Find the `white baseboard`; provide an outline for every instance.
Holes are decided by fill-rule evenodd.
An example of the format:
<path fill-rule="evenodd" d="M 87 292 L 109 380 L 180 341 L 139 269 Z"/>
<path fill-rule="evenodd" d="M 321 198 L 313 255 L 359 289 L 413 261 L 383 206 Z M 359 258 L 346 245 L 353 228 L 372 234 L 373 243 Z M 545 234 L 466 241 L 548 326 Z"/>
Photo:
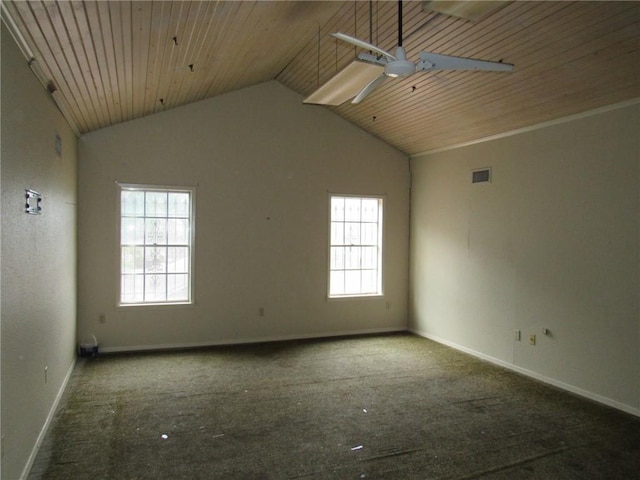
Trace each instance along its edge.
<path fill-rule="evenodd" d="M 640 409 L 621 403 L 617 401 L 583 389 L 575 386 L 518 366 L 512 363 L 507 362 L 443 339 L 415 329 L 409 329 L 409 331 L 415 334 L 471 355 L 481 359 L 508 369 L 581 396 L 597 402 L 636 416 L 640 417 Z"/>
<path fill-rule="evenodd" d="M 74 359 L 66 374 L 64 379 L 58 391 L 44 423 L 41 429 L 25 466 L 20 477 L 20 480 L 26 480 L 28 477 L 41 445 L 57 410 L 57 408 L 65 390 L 68 382 L 72 374 L 76 364 L 76 359 L 74 356 Z"/>
<path fill-rule="evenodd" d="M 144 351 L 182 349 L 199 348 L 228 345 L 236 345 L 296 340 L 315 339 L 344 336 L 352 336 L 376 334 L 391 333 L 408 331 L 403 327 L 389 328 L 325 332 L 313 334 L 294 334 L 290 335 L 246 338 L 228 339 L 212 341 L 148 345 L 115 346 L 99 347 L 100 353 L 112 353 Z"/>

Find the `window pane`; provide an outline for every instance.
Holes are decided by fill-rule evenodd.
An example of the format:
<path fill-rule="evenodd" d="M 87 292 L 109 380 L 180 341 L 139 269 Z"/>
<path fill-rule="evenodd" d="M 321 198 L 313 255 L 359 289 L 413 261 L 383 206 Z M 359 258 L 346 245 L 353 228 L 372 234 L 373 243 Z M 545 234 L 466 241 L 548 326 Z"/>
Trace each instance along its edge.
<path fill-rule="evenodd" d="M 331 219 L 334 221 L 344 221 L 344 207 L 345 199 L 342 197 L 331 197 Z"/>
<path fill-rule="evenodd" d="M 123 190 L 121 193 L 121 206 L 122 216 L 136 216 L 140 217 L 144 216 L 144 192 L 140 191 L 135 191 Z"/>
<path fill-rule="evenodd" d="M 361 221 L 361 210 L 360 212 L 361 204 L 361 198 L 351 198 L 347 197 L 345 200 L 345 220 L 350 221 Z"/>
<path fill-rule="evenodd" d="M 353 294 L 364 293 L 361 290 L 361 272 L 358 270 L 349 270 L 345 272 L 345 277 L 344 294 Z"/>
<path fill-rule="evenodd" d="M 378 245 L 378 225 L 375 223 L 362 223 L 362 236 L 361 243 L 364 245 Z"/>
<path fill-rule="evenodd" d="M 344 284 L 344 271 L 341 270 L 337 271 L 330 271 L 330 295 L 342 295 L 345 293 Z"/>
<path fill-rule="evenodd" d="M 345 227 L 345 244 L 350 245 L 357 245 L 361 243 L 361 223 L 346 223 L 344 229 Z"/>
<path fill-rule="evenodd" d="M 121 303 L 137 303 L 143 301 L 143 275 L 122 275 L 121 288 Z"/>
<path fill-rule="evenodd" d="M 188 218 L 190 214 L 189 202 L 190 198 L 190 193 L 168 193 L 168 216 L 173 217 Z"/>
<path fill-rule="evenodd" d="M 344 269 L 344 247 L 331 247 L 331 255 L 330 268 L 333 270 L 340 269 Z"/>
<path fill-rule="evenodd" d="M 159 301 L 166 301 L 166 275 L 145 275 L 145 296 L 144 300 L 148 302 Z"/>
<path fill-rule="evenodd" d="M 188 284 L 188 275 L 184 274 L 179 274 L 175 275 L 168 275 L 167 280 L 167 300 L 174 301 L 183 301 L 189 299 Z"/>
<path fill-rule="evenodd" d="M 345 269 L 357 269 L 361 268 L 361 247 L 345 247 Z"/>
<path fill-rule="evenodd" d="M 121 268 L 123 274 L 134 273 L 143 273 L 144 251 L 143 247 L 122 247 L 122 264 Z"/>
<path fill-rule="evenodd" d="M 362 262 L 361 267 L 364 269 L 373 269 L 377 268 L 378 255 L 377 254 L 377 247 L 362 247 Z"/>
<path fill-rule="evenodd" d="M 167 217 L 167 192 L 146 192 L 146 210 L 145 215 L 148 217 L 157 217 L 155 216 L 163 217 Z"/>
<path fill-rule="evenodd" d="M 379 200 L 372 198 L 363 198 L 361 206 L 362 212 L 362 222 L 377 222 L 378 218 L 378 210 Z"/>
<path fill-rule="evenodd" d="M 121 243 L 126 245 L 143 244 L 144 242 L 144 218 L 123 217 L 121 224 Z"/>
<path fill-rule="evenodd" d="M 188 219 L 167 219 L 168 240 L 168 244 L 175 245 L 188 245 L 189 241 L 189 223 Z"/>
<path fill-rule="evenodd" d="M 363 270 L 361 278 L 362 278 L 362 293 L 369 293 L 369 294 L 377 292 L 377 272 L 374 270 Z"/>
<path fill-rule="evenodd" d="M 344 245 L 344 224 L 340 222 L 331 222 L 331 245 Z"/>
<path fill-rule="evenodd" d="M 170 273 L 189 273 L 189 251 L 188 247 L 169 247 L 167 254 L 167 271 Z"/>
<path fill-rule="evenodd" d="M 162 273 L 166 272 L 166 247 L 145 247 L 145 264 L 144 273 Z"/>
<path fill-rule="evenodd" d="M 165 219 L 147 218 L 145 221 L 145 228 L 146 232 L 145 237 L 145 243 L 149 245 L 163 244 L 167 244 L 167 220 Z"/>

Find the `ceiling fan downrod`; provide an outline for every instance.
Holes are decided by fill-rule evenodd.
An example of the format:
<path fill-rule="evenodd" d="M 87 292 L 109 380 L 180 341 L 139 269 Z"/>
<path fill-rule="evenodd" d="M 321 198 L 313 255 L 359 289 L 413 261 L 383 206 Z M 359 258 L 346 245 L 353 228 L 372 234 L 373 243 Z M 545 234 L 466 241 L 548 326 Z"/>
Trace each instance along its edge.
<path fill-rule="evenodd" d="M 398 47 L 402 47 L 403 45 L 403 9 L 402 0 L 398 0 L 398 5 Z"/>
<path fill-rule="evenodd" d="M 398 0 L 398 45 L 395 52 L 396 60 L 388 62 L 385 66 L 385 74 L 388 76 L 393 78 L 409 76 L 415 72 L 415 64 L 412 62 L 407 60 L 405 48 L 402 45 L 403 29 L 402 25 L 403 17 L 403 9 L 402 0 Z"/>

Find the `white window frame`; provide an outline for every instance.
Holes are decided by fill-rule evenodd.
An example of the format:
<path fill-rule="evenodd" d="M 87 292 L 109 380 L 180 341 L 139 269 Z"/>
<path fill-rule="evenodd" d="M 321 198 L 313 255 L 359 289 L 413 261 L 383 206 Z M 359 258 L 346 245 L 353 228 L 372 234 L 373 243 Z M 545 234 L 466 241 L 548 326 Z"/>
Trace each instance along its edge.
<path fill-rule="evenodd" d="M 176 186 L 141 184 L 121 183 L 117 182 L 118 190 L 117 202 L 118 234 L 117 238 L 118 242 L 118 258 L 119 264 L 118 271 L 117 306 L 126 308 L 133 307 L 157 307 L 191 305 L 195 305 L 194 291 L 195 242 L 195 228 L 196 188 L 191 186 Z M 189 208 L 189 232 L 188 249 L 189 247 L 187 299 L 183 300 L 177 300 L 126 302 L 122 302 L 123 272 L 123 266 L 122 253 L 123 249 L 122 236 L 122 228 L 123 220 L 122 209 L 122 191 L 164 192 L 169 193 L 188 193 L 190 197 Z M 140 218 L 148 218 L 145 211 L 145 216 Z M 172 247 L 167 242 L 166 247 Z M 167 273 L 165 270 L 164 274 L 166 277 Z"/>
<path fill-rule="evenodd" d="M 328 196 L 328 258 L 327 265 L 328 269 L 327 286 L 327 298 L 330 300 L 355 298 L 378 297 L 384 296 L 384 268 L 383 264 L 384 250 L 384 211 L 386 200 L 385 195 L 366 195 L 330 193 Z M 341 269 L 336 269 L 332 267 L 333 264 L 332 247 L 339 247 L 347 244 L 333 244 L 333 223 L 358 223 L 362 224 L 371 222 L 363 222 L 361 217 L 358 222 L 347 222 L 346 217 L 343 221 L 333 219 L 332 204 L 333 198 L 356 199 L 372 199 L 378 201 L 378 217 L 376 223 L 377 227 L 377 240 L 376 245 L 371 245 L 360 243 L 352 244 L 353 247 L 362 248 L 374 246 L 377 247 L 376 260 L 376 286 L 375 291 L 342 293 L 332 293 L 331 284 L 332 272 L 342 271 L 346 273 L 348 270 L 361 272 L 368 270 L 365 268 L 356 268 L 350 269 L 345 266 Z M 360 267 L 362 264 L 362 255 L 360 258 Z"/>

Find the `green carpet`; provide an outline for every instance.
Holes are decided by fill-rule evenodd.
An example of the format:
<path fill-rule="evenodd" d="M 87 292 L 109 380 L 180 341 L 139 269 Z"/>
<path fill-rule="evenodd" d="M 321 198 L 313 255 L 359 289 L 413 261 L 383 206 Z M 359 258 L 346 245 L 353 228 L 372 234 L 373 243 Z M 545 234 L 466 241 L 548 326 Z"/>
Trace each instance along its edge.
<path fill-rule="evenodd" d="M 636 479 L 640 471 L 640 419 L 608 408 L 479 360 L 420 337 L 400 334 L 212 348 L 190 351 L 109 355 L 79 361 L 28 478 L 33 479 L 474 479 Z"/>

